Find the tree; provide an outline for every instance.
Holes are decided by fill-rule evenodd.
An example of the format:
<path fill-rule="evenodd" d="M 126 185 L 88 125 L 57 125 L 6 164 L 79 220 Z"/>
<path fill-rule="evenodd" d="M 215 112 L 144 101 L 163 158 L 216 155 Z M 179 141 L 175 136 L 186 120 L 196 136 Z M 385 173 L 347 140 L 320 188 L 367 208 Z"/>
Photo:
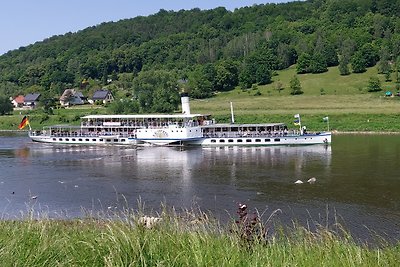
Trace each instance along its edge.
<path fill-rule="evenodd" d="M 397 90 L 400 90 L 400 72 L 399 74 L 400 70 L 400 57 L 399 55 L 396 59 L 394 66 L 395 79 L 396 87 Z"/>
<path fill-rule="evenodd" d="M 276 56 L 271 49 L 270 49 L 266 46 L 262 46 L 252 55 L 251 60 L 252 64 L 254 64 L 255 73 L 256 81 L 258 84 L 263 85 L 271 83 L 272 71 L 272 70 L 277 69 L 278 64 Z"/>
<path fill-rule="evenodd" d="M 275 89 L 280 93 L 283 89 L 284 91 L 284 86 L 282 82 L 281 81 L 277 81 L 275 85 Z"/>
<path fill-rule="evenodd" d="M 318 53 L 315 53 L 311 59 L 309 68 L 312 73 L 322 73 L 328 71 L 326 62 L 322 54 Z"/>
<path fill-rule="evenodd" d="M 4 96 L 0 96 L 0 115 L 2 115 L 11 114 L 13 110 L 13 106 L 11 102 L 8 98 Z"/>
<path fill-rule="evenodd" d="M 314 61 L 316 58 L 316 54 L 317 56 L 322 58 L 325 63 L 327 67 L 336 66 L 338 65 L 338 57 L 337 52 L 334 45 L 325 38 L 321 32 L 318 32 L 317 35 L 318 36 L 316 42 L 314 50 Z"/>
<path fill-rule="evenodd" d="M 300 55 L 297 62 L 297 67 L 296 69 L 298 74 L 309 73 L 310 71 L 310 67 L 312 58 L 309 54 L 305 53 L 304 53 Z"/>
<path fill-rule="evenodd" d="M 331 43 L 326 43 L 323 51 L 323 55 L 325 59 L 325 61 L 328 67 L 337 66 L 339 62 L 338 61 L 338 54 L 333 44 Z"/>
<path fill-rule="evenodd" d="M 390 77 L 391 72 L 391 68 L 389 62 L 390 57 L 388 49 L 385 46 L 381 51 L 380 56 L 380 60 L 378 63 L 378 68 L 379 72 L 385 75 L 385 79 L 387 82 L 391 80 Z"/>
<path fill-rule="evenodd" d="M 348 56 L 342 55 L 344 56 L 341 56 L 339 60 L 339 64 L 338 68 L 339 68 L 340 75 L 344 76 L 345 75 L 349 75 L 350 73 L 349 67 L 348 65 L 349 61 L 347 57 Z"/>
<path fill-rule="evenodd" d="M 367 43 L 362 46 L 360 50 L 355 53 L 352 58 L 352 64 L 353 72 L 356 73 L 361 73 L 366 71 L 366 67 L 370 67 L 374 66 L 377 62 L 379 58 L 378 53 L 376 49 L 372 44 L 368 43 Z"/>
<path fill-rule="evenodd" d="M 187 86 L 191 97 L 201 99 L 207 98 L 212 96 L 214 92 L 213 82 L 215 78 L 214 70 L 211 64 L 204 66 L 197 66 L 195 70 L 189 73 L 188 82 Z"/>
<path fill-rule="evenodd" d="M 256 71 L 256 79 L 259 85 L 263 85 L 271 83 L 272 76 L 272 72 L 271 71 L 268 67 L 267 65 L 259 65 Z"/>
<path fill-rule="evenodd" d="M 211 97 L 213 94 L 213 87 L 210 81 L 206 80 L 207 79 L 195 78 L 196 79 L 192 82 L 190 82 L 189 90 L 190 94 L 191 97 L 199 99 L 202 99 Z"/>
<path fill-rule="evenodd" d="M 301 84 L 299 79 L 298 79 L 297 75 L 295 75 L 291 78 L 290 83 L 290 87 L 292 96 L 293 95 L 297 95 L 305 93 L 302 90 Z"/>
<path fill-rule="evenodd" d="M 108 106 L 107 104 L 107 109 L 110 110 L 111 114 L 127 114 L 138 113 L 139 111 L 139 106 L 137 101 L 130 99 L 121 99 L 111 102 Z"/>
<path fill-rule="evenodd" d="M 381 83 L 378 77 L 374 76 L 369 78 L 368 87 L 367 85 L 368 92 L 377 92 L 382 90 L 381 85 Z"/>
<path fill-rule="evenodd" d="M 255 81 L 254 77 L 250 68 L 251 67 L 246 64 L 245 64 L 239 75 L 239 85 L 240 85 L 242 89 L 246 89 L 251 88 L 252 85 Z"/>
<path fill-rule="evenodd" d="M 216 72 L 215 81 L 215 86 L 216 90 L 221 91 L 227 91 L 232 90 L 237 84 L 238 86 L 238 69 L 236 63 L 230 60 L 224 60 L 217 63 L 215 68 Z"/>
<path fill-rule="evenodd" d="M 398 56 L 395 61 L 394 68 L 394 69 L 397 73 L 396 78 L 396 82 L 400 82 L 400 72 L 399 74 L 400 70 L 400 56 Z"/>
<path fill-rule="evenodd" d="M 51 115 L 55 114 L 53 112 L 54 107 L 55 109 L 58 103 L 59 105 L 58 99 L 52 98 L 50 97 L 46 98 L 44 94 L 43 96 L 41 96 L 39 103 L 42 108 L 42 109 L 45 114 Z"/>
<path fill-rule="evenodd" d="M 179 94 L 177 86 L 177 80 L 176 73 L 163 70 L 159 70 L 157 71 L 142 71 L 135 80 L 133 86 L 133 95 L 138 104 L 140 111 L 145 113 L 150 112 L 158 112 L 162 113 L 171 112 L 177 109 L 180 102 Z"/>
<path fill-rule="evenodd" d="M 351 59 L 351 65 L 354 73 L 361 73 L 366 71 L 366 61 L 361 51 L 357 51 L 353 56 Z"/>
<path fill-rule="evenodd" d="M 379 59 L 378 49 L 377 51 L 376 47 L 369 43 L 365 43 L 361 48 L 361 50 L 360 50 L 364 58 L 366 65 L 366 67 L 370 67 L 375 66 Z"/>
<path fill-rule="evenodd" d="M 297 51 L 292 47 L 287 44 L 283 43 L 279 43 L 276 49 L 277 61 L 277 69 L 284 69 L 295 63 L 297 58 Z"/>
<path fill-rule="evenodd" d="M 239 75 L 239 82 L 243 89 L 250 88 L 253 83 L 258 83 L 259 85 L 263 85 L 271 83 L 272 74 L 272 70 L 277 68 L 277 62 L 276 57 L 270 49 L 264 46 L 262 46 L 245 59 L 245 62 L 241 71 Z"/>

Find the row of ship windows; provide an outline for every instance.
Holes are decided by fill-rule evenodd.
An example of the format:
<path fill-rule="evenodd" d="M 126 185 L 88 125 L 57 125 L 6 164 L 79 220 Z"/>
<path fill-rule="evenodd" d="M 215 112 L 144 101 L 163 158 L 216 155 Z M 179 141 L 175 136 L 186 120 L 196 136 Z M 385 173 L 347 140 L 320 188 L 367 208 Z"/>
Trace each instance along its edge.
<path fill-rule="evenodd" d="M 245 139 L 246 144 L 247 143 L 250 143 L 254 140 L 250 139 Z M 225 143 L 226 140 L 224 139 L 219 139 L 220 144 L 221 143 Z M 238 143 L 242 143 L 243 141 L 243 139 L 237 139 L 236 142 Z M 232 139 L 228 139 L 227 141 L 228 143 L 232 143 L 235 141 Z M 260 139 L 255 139 L 254 141 L 258 143 L 263 141 Z M 280 142 L 280 140 L 281 139 L 278 138 L 274 139 L 274 142 Z M 216 143 L 217 141 L 216 139 L 212 139 L 211 142 L 212 143 Z M 265 142 L 269 142 L 272 140 L 270 139 L 265 139 Z"/>
<path fill-rule="evenodd" d="M 244 139 L 246 140 L 241 139 L 237 139 L 236 142 L 239 143 L 243 143 L 245 141 L 246 143 L 250 143 L 253 142 L 253 139 Z M 272 140 L 275 142 L 280 142 L 281 140 L 280 138 L 276 138 Z M 262 141 L 261 139 L 255 139 L 254 142 L 259 143 L 263 142 Z M 219 143 L 224 143 L 227 141 L 224 139 L 219 139 Z M 228 139 L 227 142 L 229 143 L 233 143 L 234 141 L 234 139 Z M 264 139 L 264 142 L 271 142 L 271 139 Z M 212 139 L 211 142 L 212 143 L 216 143 L 217 141 L 216 139 Z M 297 140 L 297 138 L 294 139 Z M 305 139 L 307 139 L 306 137 Z"/>
<path fill-rule="evenodd" d="M 82 141 L 88 142 L 92 141 L 93 142 L 98 142 L 96 141 L 102 142 L 105 140 L 101 138 L 100 139 L 96 139 L 94 138 L 90 140 L 89 138 L 84 139 L 80 138 L 79 139 L 73 138 L 72 137 L 71 141 L 74 142 L 78 140 L 80 142 L 84 142 Z M 124 142 L 127 140 L 125 139 L 105 139 L 106 142 Z M 58 141 L 66 141 L 67 142 L 71 140 L 69 138 L 65 138 L 65 140 L 63 138 L 59 138 Z M 57 141 L 57 138 L 53 138 L 53 141 Z"/>
<path fill-rule="evenodd" d="M 174 132 L 183 132 L 183 130 L 177 130 Z M 145 130 L 143 131 L 147 133 L 149 131 Z M 171 130 L 172 134 L 174 131 L 175 130 Z M 197 128 L 195 131 L 196 132 L 198 132 Z M 192 130 L 189 130 L 189 132 L 192 132 Z M 137 132 L 142 132 L 140 130 Z"/>
<path fill-rule="evenodd" d="M 123 139 L 119 140 L 120 139 L 106 139 L 106 142 L 124 142 L 127 140 Z M 105 140 L 101 138 L 99 139 L 97 139 L 93 138 L 92 141 L 95 142 L 99 141 L 102 142 Z M 67 142 L 71 140 L 69 138 L 65 138 L 65 140 L 62 139 L 64 138 L 59 138 L 58 141 L 65 141 Z M 251 143 L 253 140 L 251 139 L 245 139 L 246 144 L 247 143 Z M 257 143 L 259 143 L 263 141 L 260 139 L 255 139 L 254 141 Z M 236 142 L 238 143 L 242 143 L 243 141 L 243 139 L 237 139 Z M 228 143 L 232 143 L 235 141 L 232 139 L 227 139 Z M 280 142 L 280 138 L 276 138 L 275 137 L 274 142 Z M 224 139 L 220 139 L 219 142 L 221 143 L 225 143 L 226 140 Z M 212 143 L 216 143 L 217 141 L 216 139 L 212 139 L 211 142 Z M 264 142 L 271 142 L 271 139 L 265 139 Z M 90 142 L 90 139 L 86 137 L 85 142 Z M 77 141 L 76 138 L 72 138 L 71 141 L 73 142 Z M 83 142 L 83 139 L 81 138 L 78 139 L 79 142 Z M 53 138 L 53 141 L 57 141 L 57 138 Z M 297 138 L 294 139 L 297 140 Z"/>

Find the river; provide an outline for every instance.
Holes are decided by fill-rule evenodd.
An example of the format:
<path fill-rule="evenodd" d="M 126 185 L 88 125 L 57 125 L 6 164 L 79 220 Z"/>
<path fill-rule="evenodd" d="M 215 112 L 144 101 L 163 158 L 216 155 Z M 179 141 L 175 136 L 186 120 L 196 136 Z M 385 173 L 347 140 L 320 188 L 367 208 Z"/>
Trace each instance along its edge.
<path fill-rule="evenodd" d="M 26 135 L 0 133 L 0 210 L 3 220 L 23 217 L 31 210 L 39 214 L 59 218 L 70 218 L 87 216 L 87 212 L 104 212 L 138 207 L 139 198 L 146 208 L 158 210 L 163 202 L 169 207 L 184 208 L 198 207 L 211 212 L 222 221 L 234 216 L 238 203 L 245 203 L 251 209 L 257 208 L 266 218 L 277 209 L 276 218 L 284 224 L 291 224 L 295 221 L 313 228 L 317 225 L 334 225 L 337 221 L 358 238 L 371 239 L 378 235 L 391 240 L 400 240 L 400 178 L 398 167 L 400 160 L 400 139 L 398 135 L 335 135 L 331 146 L 318 145 L 295 147 L 236 147 L 214 148 L 134 147 L 107 147 L 52 145 L 33 143 Z M 317 178 L 314 184 L 306 183 L 311 176 Z M 295 180 L 302 180 L 304 184 L 295 184 Z"/>

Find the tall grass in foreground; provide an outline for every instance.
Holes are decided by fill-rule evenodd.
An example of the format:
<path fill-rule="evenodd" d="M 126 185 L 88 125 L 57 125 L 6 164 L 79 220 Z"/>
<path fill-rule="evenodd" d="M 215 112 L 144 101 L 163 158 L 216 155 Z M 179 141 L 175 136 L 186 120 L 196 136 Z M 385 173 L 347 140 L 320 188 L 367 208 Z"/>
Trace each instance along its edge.
<path fill-rule="evenodd" d="M 290 231 L 280 231 L 265 238 L 244 238 L 237 222 L 227 226 L 222 226 L 202 213 L 192 213 L 178 214 L 173 212 L 161 214 L 162 220 L 151 227 L 144 227 L 140 222 L 140 214 L 129 211 L 116 217 L 115 214 L 107 219 L 92 218 L 71 220 L 54 220 L 43 218 L 38 220 L 30 218 L 16 221 L 0 221 L 0 252 L 1 266 L 396 266 L 400 260 L 400 245 L 383 245 L 372 248 L 358 244 L 346 233 L 337 234 L 322 228 L 313 232 L 297 226 Z"/>

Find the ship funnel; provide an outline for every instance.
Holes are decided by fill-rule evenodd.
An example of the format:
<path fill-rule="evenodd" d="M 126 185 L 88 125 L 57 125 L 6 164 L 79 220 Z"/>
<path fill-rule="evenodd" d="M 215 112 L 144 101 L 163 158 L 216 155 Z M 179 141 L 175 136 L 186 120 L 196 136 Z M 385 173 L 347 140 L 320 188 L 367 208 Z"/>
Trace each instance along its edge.
<path fill-rule="evenodd" d="M 181 97 L 182 111 L 183 114 L 191 114 L 190 110 L 189 97 L 188 93 L 181 93 Z"/>

